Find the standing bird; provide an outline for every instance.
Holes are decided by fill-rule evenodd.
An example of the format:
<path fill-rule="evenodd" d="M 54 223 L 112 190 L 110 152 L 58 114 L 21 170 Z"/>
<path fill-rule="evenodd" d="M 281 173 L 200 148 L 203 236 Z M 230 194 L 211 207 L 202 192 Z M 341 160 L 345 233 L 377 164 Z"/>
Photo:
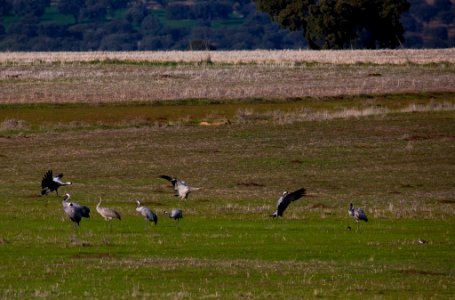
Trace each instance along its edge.
<path fill-rule="evenodd" d="M 140 213 L 145 219 L 150 221 L 154 223 L 156 225 L 158 221 L 158 218 L 156 214 L 147 207 L 143 206 L 140 201 L 136 201 L 137 204 L 136 211 Z"/>
<path fill-rule="evenodd" d="M 306 191 L 304 187 L 290 193 L 286 191 L 283 194 L 278 200 L 277 202 L 276 211 L 270 216 L 273 217 L 282 217 L 284 212 L 291 202 L 295 201 L 299 199 L 304 196 Z"/>
<path fill-rule="evenodd" d="M 119 212 L 110 208 L 100 206 L 102 202 L 101 198 L 99 201 L 99 202 L 96 207 L 96 211 L 107 221 L 109 221 L 113 219 L 114 218 L 121 220 L 121 216 Z"/>
<path fill-rule="evenodd" d="M 182 200 L 187 199 L 188 196 L 190 192 L 199 190 L 200 188 L 193 187 L 189 186 L 186 182 L 177 178 L 168 176 L 166 175 L 162 175 L 158 177 L 167 180 L 171 182 L 173 186 L 173 188 L 176 192 L 175 196 L 179 196 Z"/>
<path fill-rule="evenodd" d="M 72 221 L 78 225 L 78 227 L 82 217 L 89 218 L 90 218 L 90 209 L 87 207 L 74 202 L 69 202 L 70 196 L 70 194 L 66 193 L 63 199 L 62 203 L 64 211 L 70 219 Z"/>
<path fill-rule="evenodd" d="M 56 191 L 58 197 L 58 188 L 62 186 L 70 185 L 73 183 L 71 182 L 64 182 L 61 180 L 63 176 L 63 172 L 58 175 L 54 177 L 53 174 L 52 170 L 48 170 L 43 177 L 41 184 L 42 192 L 41 190 L 41 195 L 47 195 L 53 191 Z"/>
<path fill-rule="evenodd" d="M 359 208 L 354 208 L 352 203 L 350 203 L 348 211 L 349 215 L 352 216 L 355 220 L 357 224 L 357 231 L 359 228 L 359 221 L 363 221 L 368 222 L 368 219 L 363 209 Z"/>
<path fill-rule="evenodd" d="M 177 222 L 179 222 L 179 220 L 183 218 L 183 214 L 182 210 L 178 209 L 173 209 L 170 213 L 166 211 L 164 211 L 164 214 L 168 215 L 170 219 L 171 218 L 173 219 Z"/>

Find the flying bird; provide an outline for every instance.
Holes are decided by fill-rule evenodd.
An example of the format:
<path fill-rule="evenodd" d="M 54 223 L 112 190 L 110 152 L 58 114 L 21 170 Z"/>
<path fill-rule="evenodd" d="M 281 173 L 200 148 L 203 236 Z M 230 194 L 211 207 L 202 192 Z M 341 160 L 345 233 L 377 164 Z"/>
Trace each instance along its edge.
<path fill-rule="evenodd" d="M 54 177 L 53 174 L 52 170 L 48 170 L 43 177 L 41 184 L 42 192 L 41 190 L 41 195 L 47 195 L 53 191 L 57 191 L 56 192 L 58 196 L 58 188 L 62 186 L 70 185 L 73 183 L 71 182 L 64 182 L 61 180 L 63 176 L 63 172 Z"/>
<path fill-rule="evenodd" d="M 182 210 L 178 209 L 173 209 L 170 213 L 166 211 L 164 211 L 164 214 L 168 215 L 170 219 L 171 218 L 175 220 L 175 221 L 179 222 L 179 220 L 183 218 L 183 214 Z"/>
<path fill-rule="evenodd" d="M 70 219 L 72 221 L 78 225 L 83 217 L 88 218 L 90 218 L 90 209 L 86 206 L 81 205 L 77 203 L 69 201 L 70 197 L 70 194 L 66 193 L 63 199 L 62 203 L 64 211 L 66 214 Z"/>
<path fill-rule="evenodd" d="M 100 198 L 99 202 L 96 207 L 96 211 L 107 221 L 109 221 L 113 219 L 114 218 L 121 220 L 121 216 L 119 212 L 113 209 L 106 207 L 102 207 L 101 205 L 102 201 Z"/>
<path fill-rule="evenodd" d="M 303 187 L 299 189 L 290 193 L 286 191 L 283 194 L 278 200 L 277 202 L 276 211 L 270 216 L 273 217 L 282 217 L 284 212 L 291 202 L 295 201 L 299 199 L 304 196 L 306 191 Z"/>
<path fill-rule="evenodd" d="M 140 213 L 145 219 L 150 221 L 154 223 L 156 225 L 158 221 L 158 218 L 156 214 L 147 207 L 143 206 L 140 201 L 136 201 L 137 204 L 136 211 Z"/>
<path fill-rule="evenodd" d="M 158 177 L 169 181 L 170 181 L 173 186 L 173 188 L 176 192 L 175 196 L 179 196 L 182 200 L 187 199 L 190 192 L 199 190 L 200 188 L 193 187 L 189 186 L 186 182 L 180 179 L 173 177 L 165 175 L 162 175 Z"/>

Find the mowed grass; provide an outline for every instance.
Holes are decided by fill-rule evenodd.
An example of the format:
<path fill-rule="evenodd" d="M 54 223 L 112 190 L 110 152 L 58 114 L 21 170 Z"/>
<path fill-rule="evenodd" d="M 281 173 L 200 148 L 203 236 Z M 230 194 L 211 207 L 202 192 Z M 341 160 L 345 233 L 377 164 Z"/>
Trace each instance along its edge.
<path fill-rule="evenodd" d="M 141 125 L 94 127 L 69 127 L 64 130 L 39 130 L 29 129 L 0 137 L 0 204 L 0 291 L 2 298 L 165 298 L 176 299 L 209 298 L 233 299 L 242 298 L 268 298 L 297 299 L 314 297 L 365 298 L 450 298 L 454 296 L 455 188 L 454 110 L 405 113 L 390 113 L 365 117 L 282 123 L 253 121 L 206 127 L 182 124 L 165 126 Z M 53 194 L 47 197 L 39 197 L 41 177 L 48 168 L 65 174 L 64 179 L 72 181 L 74 185 L 60 189 L 60 193 L 69 192 L 74 200 L 92 208 L 92 218 L 76 229 L 62 212 L 61 199 Z M 202 189 L 193 193 L 186 202 L 173 197 L 167 182 L 157 178 L 161 173 L 177 176 Z M 293 190 L 304 186 L 309 196 L 291 204 L 283 219 L 271 219 L 278 197 L 285 190 Z M 122 221 L 112 220 L 111 228 L 95 211 L 95 205 L 101 197 L 104 204 L 122 211 Z M 138 198 L 159 214 L 158 226 L 150 224 L 135 213 L 135 202 Z M 358 228 L 346 212 L 350 202 L 364 208 L 370 220 Z M 163 214 L 163 209 L 182 208 L 185 217 L 178 226 Z"/>

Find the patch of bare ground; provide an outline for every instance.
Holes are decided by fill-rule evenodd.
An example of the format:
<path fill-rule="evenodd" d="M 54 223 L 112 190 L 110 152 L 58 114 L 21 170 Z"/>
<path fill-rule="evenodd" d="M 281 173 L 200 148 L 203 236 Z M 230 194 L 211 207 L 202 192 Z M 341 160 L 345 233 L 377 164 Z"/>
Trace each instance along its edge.
<path fill-rule="evenodd" d="M 439 276 L 447 276 L 448 274 L 440 272 L 429 271 L 413 269 L 405 269 L 397 271 L 404 274 L 413 275 L 422 275 Z"/>

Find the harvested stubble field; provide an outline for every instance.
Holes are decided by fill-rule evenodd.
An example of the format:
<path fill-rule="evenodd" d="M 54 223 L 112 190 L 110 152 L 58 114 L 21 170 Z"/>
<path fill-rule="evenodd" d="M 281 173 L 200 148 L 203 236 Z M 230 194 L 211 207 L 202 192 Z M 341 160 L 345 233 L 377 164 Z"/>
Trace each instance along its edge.
<path fill-rule="evenodd" d="M 242 52 L 180 52 L 98 53 L 0 53 L 0 103 L 100 103 L 192 99 L 235 99 L 256 98 L 263 99 L 352 95 L 455 91 L 455 50 L 446 50 L 396 51 L 329 51 L 325 52 L 305 51 L 282 51 L 270 52 L 264 51 Z"/>
<path fill-rule="evenodd" d="M 127 59 L 87 61 L 75 58 L 67 61 L 20 60 L 2 63 L 0 77 L 0 204 L 0 298 L 153 298 L 177 299 L 210 298 L 220 299 L 307 298 L 452 298 L 455 294 L 455 185 L 455 116 L 454 65 L 448 57 L 433 62 L 385 64 L 366 62 L 358 64 L 314 63 L 248 63 L 212 62 L 194 63 L 135 61 L 130 55 Z M 74 200 L 92 208 L 92 219 L 82 221 L 77 232 L 62 211 L 60 196 L 39 197 L 41 177 L 48 168 L 65 173 L 64 179 L 74 181 L 72 186 L 61 188 L 60 193 L 70 192 Z M 156 177 L 162 173 L 178 176 L 201 188 L 185 202 L 175 198 L 167 183 Z M 284 190 L 293 190 L 303 186 L 307 188 L 308 196 L 290 205 L 283 219 L 270 219 L 278 197 Z M 122 211 L 122 221 L 112 221 L 111 228 L 94 210 L 100 197 L 109 206 Z M 135 202 L 138 198 L 159 214 L 158 226 L 147 224 L 135 211 Z M 358 228 L 346 212 L 350 202 L 365 209 L 370 221 Z M 183 208 L 184 218 L 178 227 L 162 212 L 174 208 Z M 385 90 L 369 85 L 382 77 Z M 360 91 L 352 82 L 367 82 Z M 407 85 L 414 80 L 417 84 L 411 88 Z"/>

